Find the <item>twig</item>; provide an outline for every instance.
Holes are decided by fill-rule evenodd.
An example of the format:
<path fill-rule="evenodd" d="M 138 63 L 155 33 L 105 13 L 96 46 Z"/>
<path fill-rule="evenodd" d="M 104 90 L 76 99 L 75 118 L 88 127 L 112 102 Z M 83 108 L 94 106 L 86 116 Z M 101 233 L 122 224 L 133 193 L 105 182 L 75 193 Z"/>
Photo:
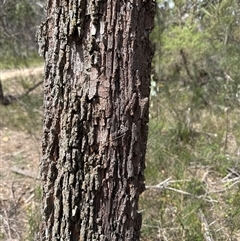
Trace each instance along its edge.
<path fill-rule="evenodd" d="M 209 226 L 205 217 L 201 209 L 199 211 L 199 216 L 201 220 L 202 224 L 202 231 L 205 233 L 203 233 L 205 241 L 214 241 L 212 237 L 211 233 L 209 229 Z"/>
<path fill-rule="evenodd" d="M 171 187 L 168 186 L 172 183 L 187 181 L 189 181 L 190 180 L 186 180 L 170 181 L 172 177 L 170 177 L 156 185 L 146 186 L 146 189 L 153 189 L 168 190 L 176 192 L 181 194 L 188 195 L 195 198 L 200 199 L 202 199 L 208 202 L 214 203 L 212 202 L 218 203 L 218 201 L 210 198 L 205 198 L 204 196 L 206 195 L 202 195 L 198 196 L 188 192 Z"/>
<path fill-rule="evenodd" d="M 188 192 L 174 188 L 170 187 L 166 187 L 167 191 L 168 190 L 174 191 L 178 193 L 187 195 L 192 196 L 196 196 Z"/>
<path fill-rule="evenodd" d="M 25 93 L 20 97 L 26 96 L 27 95 L 35 89 L 42 84 L 43 84 L 43 81 L 41 81 L 39 82 L 32 87 L 28 89 L 26 93 Z"/>
<path fill-rule="evenodd" d="M 178 193 L 194 197 L 195 198 L 205 200 L 205 201 L 213 203 L 213 202 L 218 203 L 218 201 L 211 198 L 205 198 L 205 195 L 202 195 L 198 196 L 185 191 L 169 187 L 165 188 L 168 190 L 174 191 Z"/>
<path fill-rule="evenodd" d="M 0 103 L 3 105 L 9 105 L 16 101 L 18 101 L 22 98 L 28 95 L 29 95 L 29 93 L 36 89 L 39 86 L 44 82 L 42 81 L 38 82 L 37 84 L 27 90 L 26 93 L 23 94 L 19 96 L 8 95 L 4 95 L 3 89 L 2 86 L 1 79 L 0 82 Z"/>
<path fill-rule="evenodd" d="M 8 233 L 9 239 L 12 240 L 11 228 L 10 227 L 8 218 L 6 210 L 4 208 L 4 214 L 6 218 L 5 220 L 6 222 Z"/>
<path fill-rule="evenodd" d="M 168 178 L 162 182 L 160 182 L 160 183 L 156 185 L 146 186 L 146 189 L 166 189 L 166 188 L 170 183 L 169 182 L 171 179 L 171 177 Z"/>
<path fill-rule="evenodd" d="M 240 172 L 237 170 L 233 168 L 227 168 L 228 173 L 222 180 L 222 182 L 234 181 L 240 179 Z"/>
<path fill-rule="evenodd" d="M 240 183 L 240 179 L 238 178 L 237 177 L 238 180 L 233 183 L 229 186 L 223 189 L 218 190 L 214 191 L 210 191 L 209 194 L 219 193 L 224 192 L 230 189 L 237 184 Z"/>
<path fill-rule="evenodd" d="M 29 203 L 34 197 L 36 195 L 33 194 L 31 195 L 30 196 L 30 197 L 24 201 L 25 205 Z"/>
<path fill-rule="evenodd" d="M 36 176 L 28 171 L 25 171 L 21 169 L 16 167 L 14 167 L 10 168 L 11 171 L 15 173 L 23 175 L 34 179 L 40 180 L 40 177 L 38 176 Z"/>

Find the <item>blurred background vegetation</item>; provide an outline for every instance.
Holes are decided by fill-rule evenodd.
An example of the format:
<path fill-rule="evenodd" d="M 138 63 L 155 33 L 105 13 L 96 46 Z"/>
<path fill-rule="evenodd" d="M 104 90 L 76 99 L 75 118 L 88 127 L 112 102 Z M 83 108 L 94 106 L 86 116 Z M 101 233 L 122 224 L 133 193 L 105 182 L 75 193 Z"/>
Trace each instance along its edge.
<path fill-rule="evenodd" d="M 44 0 L 0 0 L 0 147 L 0 221 L 0 240 L 24 240 L 32 241 L 37 230 L 40 220 L 40 208 L 41 194 L 40 183 L 38 179 L 38 168 L 41 149 L 42 107 L 42 103 L 43 97 L 41 84 L 42 80 L 42 72 L 40 67 L 37 72 L 32 69 L 37 66 L 43 66 L 43 59 L 38 55 L 37 44 L 35 40 L 35 35 L 37 27 L 44 18 Z"/>
<path fill-rule="evenodd" d="M 1 68 L 18 68 L 21 66 L 29 66 L 33 61 L 39 64 L 41 60 L 37 53 L 37 44 L 35 40 L 35 35 L 37 27 L 44 18 L 44 1 L 42 0 L 37 1 L 33 0 L 1 0 L 0 4 L 0 64 Z"/>
<path fill-rule="evenodd" d="M 236 0 L 185 0 L 165 1 L 161 0 L 158 4 L 154 30 L 151 37 L 155 47 L 155 55 L 153 63 L 150 121 L 150 129 L 145 173 L 147 188 L 141 199 L 141 210 L 143 214 L 142 240 L 187 240 L 191 241 L 240 240 L 240 229 L 236 225 L 240 220 L 239 192 L 240 170 L 239 166 L 240 156 L 240 73 L 239 69 L 240 55 L 240 2 Z"/>
<path fill-rule="evenodd" d="M 154 31 L 151 36 L 155 51 L 153 63 L 151 94 L 151 104 L 149 130 L 149 137 L 145 172 L 147 189 L 143 194 L 140 201 L 140 211 L 143 215 L 142 240 L 177 241 L 213 241 L 240 240 L 240 196 L 239 192 L 240 174 L 239 162 L 240 158 L 240 73 L 239 69 L 240 57 L 240 2 L 236 0 L 180 0 L 170 1 L 158 0 Z M 0 63 L 1 69 L 9 69 L 42 64 L 42 60 L 38 57 L 35 39 L 36 27 L 44 17 L 44 1 L 22 0 L 5 0 L 0 2 Z M 7 128 L 24 131 L 40 139 L 42 114 L 41 105 L 43 89 L 39 88 L 15 103 L 7 106 L 0 106 L 0 112 L 4 114 L 0 125 L 0 129 Z M 36 214 L 39 209 L 40 193 L 39 185 L 36 184 L 33 202 L 26 215 L 27 231 L 21 233 L 22 240 L 33 240 L 39 218 Z M 41 76 L 33 77 L 24 77 L 2 82 L 6 92 L 14 94 L 16 90 L 25 92 L 41 80 Z M 7 237 L 9 233 L 1 231 L 3 237 Z"/>

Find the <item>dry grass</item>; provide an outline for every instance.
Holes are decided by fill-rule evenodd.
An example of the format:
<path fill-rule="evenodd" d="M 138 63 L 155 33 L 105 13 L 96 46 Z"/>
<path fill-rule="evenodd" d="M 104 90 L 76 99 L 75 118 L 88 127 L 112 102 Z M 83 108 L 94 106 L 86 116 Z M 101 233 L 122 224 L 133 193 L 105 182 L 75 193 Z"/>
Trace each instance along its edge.
<path fill-rule="evenodd" d="M 239 163 L 240 157 L 239 108 L 231 108 L 226 111 L 225 107 L 216 105 L 199 109 L 188 109 L 190 99 L 183 90 L 177 92 L 185 96 L 175 96 L 171 99 L 162 92 L 156 98 L 156 103 L 153 102 L 151 116 L 147 158 L 146 179 L 147 190 L 141 195 L 140 210 L 143 214 L 142 237 L 143 241 L 157 240 L 162 241 L 188 241 L 235 241 L 240 240 L 240 230 L 238 226 L 240 219 L 240 210 L 239 206 L 240 198 L 239 190 L 240 174 Z M 39 208 L 41 192 L 38 176 L 38 166 L 40 154 L 42 119 L 41 103 L 42 99 L 42 88 L 37 88 L 28 96 L 9 106 L 0 106 L 1 119 L 0 125 L 1 165 L 0 176 L 1 180 L 0 187 L 0 240 L 32 240 L 37 229 L 40 218 Z M 6 93 L 21 95 L 40 80 L 41 76 L 27 75 L 23 77 L 16 76 L 12 79 L 4 79 L 3 84 Z"/>
<path fill-rule="evenodd" d="M 217 99 L 208 106 L 192 107 L 195 103 L 191 102 L 191 92 L 178 89 L 177 85 L 169 84 L 172 94 L 166 94 L 163 89 L 153 101 L 148 146 L 146 177 L 147 190 L 141 196 L 140 207 L 143 215 L 142 240 L 147 241 L 154 240 L 181 241 L 235 241 L 240 240 L 240 229 L 238 224 L 240 220 L 240 209 L 239 205 L 240 199 L 239 189 L 240 185 L 240 161 L 239 108 L 238 104 L 227 107 L 219 105 Z"/>
<path fill-rule="evenodd" d="M 29 95 L 18 101 L 8 106 L 0 106 L 1 119 L 0 120 L 0 180 L 0 221 L 1 225 L 0 234 L 0 240 L 32 240 L 39 221 L 40 182 L 37 178 L 39 170 L 38 169 L 41 143 L 40 139 L 41 135 L 41 107 L 42 91 L 40 87 Z M 19 96 L 23 94 L 27 91 L 28 87 L 39 81 L 41 75 L 35 75 L 31 69 L 28 74 L 25 70 L 24 76 L 19 76 L 19 70 L 12 73 L 1 73 L 1 78 L 5 93 Z M 8 77 L 14 76 L 14 79 Z"/>

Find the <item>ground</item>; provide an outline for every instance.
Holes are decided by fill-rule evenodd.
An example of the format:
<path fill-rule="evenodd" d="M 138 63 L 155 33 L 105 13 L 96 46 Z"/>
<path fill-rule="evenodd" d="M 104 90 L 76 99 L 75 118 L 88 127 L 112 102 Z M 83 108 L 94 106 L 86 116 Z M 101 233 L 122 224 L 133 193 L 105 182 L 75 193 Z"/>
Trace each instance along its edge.
<path fill-rule="evenodd" d="M 0 113 L 0 180 L 1 178 L 0 187 L 0 240 L 31 240 L 34 231 L 37 227 L 36 221 L 32 218 L 37 216 L 35 210 L 39 210 L 39 202 L 41 193 L 40 189 L 39 172 L 39 161 L 41 149 L 41 135 L 38 130 L 35 134 L 31 129 L 35 128 L 34 125 L 30 127 L 25 118 L 28 118 L 28 116 L 25 100 L 20 100 L 20 105 L 1 106 Z M 18 95 L 24 93 L 25 80 L 32 82 L 39 80 L 44 67 L 39 67 L 21 70 L 14 70 L 0 71 L 0 76 L 4 90 L 8 94 Z"/>
<path fill-rule="evenodd" d="M 182 241 L 190 240 L 199 241 L 235 241 L 240 240 L 239 218 L 240 214 L 239 203 L 240 199 L 239 186 L 240 180 L 239 161 L 240 155 L 239 108 L 234 108 L 227 114 L 223 111 L 214 112 L 210 107 L 203 109 L 199 118 L 190 132 L 172 131 L 171 122 L 174 128 L 176 121 L 169 112 L 167 99 L 160 96 L 157 104 L 162 108 L 156 122 L 153 116 L 150 121 L 148 144 L 148 151 L 146 163 L 147 168 L 145 172 L 147 189 L 140 198 L 140 211 L 143 215 L 142 236 L 141 241 L 159 240 Z M 0 105 L 0 237 L 0 241 L 32 241 L 37 230 L 40 218 L 40 210 L 41 192 L 39 176 L 39 161 L 41 153 L 42 105 L 42 89 L 40 85 L 28 95 L 24 95 L 28 90 L 42 79 L 43 66 L 24 70 L 0 71 L 4 93 L 13 95 L 22 96 L 18 101 L 7 106 Z"/>
<path fill-rule="evenodd" d="M 41 66 L 37 67 L 21 69 L 16 69 L 4 70 L 0 70 L 0 78 L 2 81 L 6 81 L 6 80 L 15 78 L 20 76 L 24 77 L 28 77 L 33 75 L 37 75 L 43 73 L 43 67 Z"/>

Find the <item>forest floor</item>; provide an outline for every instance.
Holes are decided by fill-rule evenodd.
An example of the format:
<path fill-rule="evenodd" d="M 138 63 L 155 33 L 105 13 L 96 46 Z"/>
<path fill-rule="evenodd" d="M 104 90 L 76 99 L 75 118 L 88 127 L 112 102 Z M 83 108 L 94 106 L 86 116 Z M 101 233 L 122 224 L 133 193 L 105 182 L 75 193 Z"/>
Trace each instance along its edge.
<path fill-rule="evenodd" d="M 0 78 L 2 81 L 6 81 L 6 80 L 15 78 L 19 78 L 19 76 L 23 77 L 27 77 L 35 75 L 39 75 L 39 74 L 43 73 L 43 66 L 40 66 L 36 67 L 20 69 L 14 69 L 4 70 L 0 70 Z"/>
<path fill-rule="evenodd" d="M 42 90 L 39 86 L 37 89 L 32 92 L 34 98 L 26 97 L 18 102 L 7 106 L 0 106 L 0 240 L 12 240 L 16 241 L 25 240 L 33 240 L 33 236 L 37 225 L 38 220 L 37 215 L 40 215 L 39 208 L 39 204 L 41 193 L 39 177 L 39 162 L 41 146 L 41 103 L 36 96 L 40 98 Z M 42 78 L 43 66 L 33 68 L 9 70 L 0 70 L 0 78 L 2 82 L 4 93 L 18 96 L 24 93 L 28 87 L 32 86 Z M 33 107 L 33 113 L 29 110 Z M 34 120 L 36 117 L 38 120 Z"/>
<path fill-rule="evenodd" d="M 209 107 L 200 111 L 193 125 L 193 129 L 189 130 L 174 129 L 179 127 L 172 113 L 168 111 L 172 105 L 162 91 L 157 104 L 162 113 L 156 113 L 156 117 L 151 117 L 150 123 L 145 175 L 148 188 L 141 197 L 140 204 L 140 209 L 143 215 L 142 236 L 142 241 L 159 240 L 178 241 L 176 240 L 213 241 L 235 241 L 240 240 L 239 218 L 240 214 L 239 202 L 240 198 L 240 175 L 239 166 L 240 148 L 239 119 L 240 113 L 238 108 L 229 111 L 226 120 L 226 113 L 212 110 Z M 0 70 L 0 78 L 2 82 L 4 93 L 24 97 L 7 106 L 0 105 L 0 241 L 32 241 L 37 230 L 40 219 L 41 186 L 39 178 L 39 161 L 41 154 L 42 108 L 42 89 L 41 85 L 34 89 L 30 94 L 24 95 L 30 89 L 42 80 L 43 66 L 21 70 Z M 173 103 L 178 103 L 181 108 L 185 102 L 173 100 Z M 180 117 L 185 118 L 184 112 L 180 112 Z M 185 96 L 188 92 L 178 91 Z"/>

